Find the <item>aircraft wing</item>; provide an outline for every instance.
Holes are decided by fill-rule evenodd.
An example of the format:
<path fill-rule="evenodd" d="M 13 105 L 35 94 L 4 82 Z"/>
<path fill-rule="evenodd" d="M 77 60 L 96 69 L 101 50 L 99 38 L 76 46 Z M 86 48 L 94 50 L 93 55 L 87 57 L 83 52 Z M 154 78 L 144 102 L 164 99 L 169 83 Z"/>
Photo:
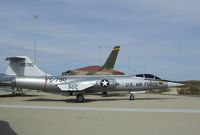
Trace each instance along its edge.
<path fill-rule="evenodd" d="M 77 80 L 79 81 L 75 81 L 59 84 L 57 84 L 57 85 L 61 91 L 82 91 L 97 85 L 97 80 Z"/>

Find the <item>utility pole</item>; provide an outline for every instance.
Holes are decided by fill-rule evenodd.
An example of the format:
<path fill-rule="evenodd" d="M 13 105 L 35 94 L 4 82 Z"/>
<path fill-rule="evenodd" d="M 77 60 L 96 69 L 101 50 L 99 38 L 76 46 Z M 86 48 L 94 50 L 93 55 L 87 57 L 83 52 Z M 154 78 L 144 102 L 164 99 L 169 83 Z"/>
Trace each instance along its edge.
<path fill-rule="evenodd" d="M 34 47 L 34 57 L 35 65 L 37 61 L 36 62 L 37 56 L 37 40 L 36 42 L 37 36 L 37 22 L 39 18 L 38 15 L 34 15 L 33 17 L 35 24 L 35 34 Z"/>
<path fill-rule="evenodd" d="M 128 73 L 130 76 L 131 72 L 131 66 L 130 62 L 131 56 L 128 56 Z"/>
<path fill-rule="evenodd" d="M 146 64 L 144 64 L 144 73 L 146 73 Z"/>
<path fill-rule="evenodd" d="M 101 65 L 101 51 L 102 47 L 103 46 L 99 45 L 99 65 Z"/>

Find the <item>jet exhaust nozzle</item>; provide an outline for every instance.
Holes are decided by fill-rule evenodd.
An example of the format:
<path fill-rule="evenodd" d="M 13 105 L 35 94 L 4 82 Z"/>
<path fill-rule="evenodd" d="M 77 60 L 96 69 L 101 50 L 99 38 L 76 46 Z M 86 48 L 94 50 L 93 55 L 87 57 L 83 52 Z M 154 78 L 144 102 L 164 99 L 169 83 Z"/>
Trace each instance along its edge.
<path fill-rule="evenodd" d="M 9 86 L 13 87 L 15 83 L 14 78 L 14 77 L 2 74 L 0 74 L 0 86 L 4 87 L 5 85 L 5 87 Z"/>

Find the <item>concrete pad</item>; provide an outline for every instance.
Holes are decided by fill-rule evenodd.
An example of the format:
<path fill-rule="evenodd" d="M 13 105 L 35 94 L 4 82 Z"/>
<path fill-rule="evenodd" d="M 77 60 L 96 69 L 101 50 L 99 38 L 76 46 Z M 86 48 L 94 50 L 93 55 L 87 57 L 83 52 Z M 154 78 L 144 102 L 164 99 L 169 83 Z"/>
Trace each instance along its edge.
<path fill-rule="evenodd" d="M 189 134 L 196 135 L 200 134 L 199 126 L 200 122 L 200 100 L 200 96 L 184 96 L 170 95 L 148 94 L 138 94 L 135 101 L 128 101 L 129 95 L 127 94 L 113 94 L 113 96 L 109 95 L 105 97 L 97 95 L 89 95 L 85 96 L 87 102 L 81 103 L 76 103 L 75 96 L 69 97 L 41 92 L 32 91 L 21 97 L 14 97 L 7 94 L 0 95 L 0 130 L 0 134 L 6 133 L 24 135 L 60 135 L 67 134 L 82 135 L 86 134 L 105 135 L 105 134 L 112 135 L 132 134 L 165 135 Z M 185 114 L 184 110 L 188 110 Z M 193 113 L 194 109 L 197 113 Z M 102 109 L 107 109 L 106 111 Z"/>

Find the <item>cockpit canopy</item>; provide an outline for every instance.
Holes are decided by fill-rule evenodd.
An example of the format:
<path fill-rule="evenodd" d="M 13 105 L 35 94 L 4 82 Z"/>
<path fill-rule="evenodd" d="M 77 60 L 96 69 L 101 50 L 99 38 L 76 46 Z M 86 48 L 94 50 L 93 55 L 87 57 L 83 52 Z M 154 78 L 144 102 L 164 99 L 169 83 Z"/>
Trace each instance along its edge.
<path fill-rule="evenodd" d="M 142 78 L 149 79 L 160 80 L 162 79 L 154 75 L 150 74 L 136 74 L 136 77 L 140 77 Z"/>

